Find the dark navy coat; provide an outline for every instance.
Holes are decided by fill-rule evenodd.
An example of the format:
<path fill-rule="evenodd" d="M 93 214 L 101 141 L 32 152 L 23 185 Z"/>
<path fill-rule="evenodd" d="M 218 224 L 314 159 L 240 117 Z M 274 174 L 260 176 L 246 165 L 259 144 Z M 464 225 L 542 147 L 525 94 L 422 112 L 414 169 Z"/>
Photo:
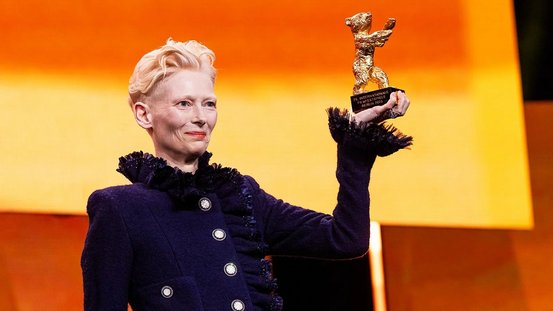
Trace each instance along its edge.
<path fill-rule="evenodd" d="M 81 263 L 83 272 L 85 299 L 85 310 L 125 310 L 129 302 L 134 311 L 149 310 L 155 311 L 172 310 L 201 311 L 248 310 L 281 310 L 283 301 L 276 292 L 276 280 L 272 277 L 269 255 L 304 256 L 322 258 L 352 258 L 365 254 L 368 248 L 369 230 L 369 205 L 368 186 L 370 170 L 376 155 L 386 155 L 411 144 L 411 138 L 401 135 L 394 135 L 395 129 L 377 125 L 364 125 L 350 124 L 344 114 L 336 110 L 329 110 L 331 132 L 338 145 L 338 165 L 336 175 L 339 182 L 338 202 L 332 216 L 293 206 L 275 198 L 262 190 L 252 177 L 240 175 L 236 170 L 208 164 L 209 154 L 202 156 L 198 170 L 193 175 L 168 166 L 164 160 L 139 151 L 120 159 L 119 171 L 131 180 L 132 185 L 116 186 L 96 191 L 90 196 L 87 209 L 90 221 Z"/>

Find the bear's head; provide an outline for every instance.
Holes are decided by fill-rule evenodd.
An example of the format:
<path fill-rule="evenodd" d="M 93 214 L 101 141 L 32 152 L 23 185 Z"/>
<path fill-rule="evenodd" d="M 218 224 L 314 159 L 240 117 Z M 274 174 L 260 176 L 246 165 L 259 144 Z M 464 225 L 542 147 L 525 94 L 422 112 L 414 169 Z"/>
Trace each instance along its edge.
<path fill-rule="evenodd" d="M 371 26 L 372 20 L 372 14 L 369 12 L 362 12 L 354 15 L 350 17 L 345 19 L 345 22 L 347 26 L 351 28 L 352 33 L 357 33 L 361 31 L 369 31 Z"/>

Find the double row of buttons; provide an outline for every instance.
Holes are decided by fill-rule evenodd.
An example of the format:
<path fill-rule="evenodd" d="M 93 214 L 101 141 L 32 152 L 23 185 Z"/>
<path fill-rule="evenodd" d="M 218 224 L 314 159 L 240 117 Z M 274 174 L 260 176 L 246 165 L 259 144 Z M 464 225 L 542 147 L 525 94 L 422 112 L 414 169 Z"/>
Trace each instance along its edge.
<path fill-rule="evenodd" d="M 225 264 L 223 270 L 226 275 L 230 277 L 235 276 L 238 272 L 238 268 L 236 264 L 232 262 L 228 262 L 230 263 Z M 206 197 L 201 197 L 198 202 L 198 207 L 203 211 L 208 212 L 212 207 L 212 203 L 210 199 Z M 223 229 L 217 228 L 212 231 L 212 238 L 217 241 L 221 241 L 226 240 L 227 234 Z M 243 311 L 246 309 L 243 301 L 239 299 L 235 299 L 230 303 L 231 310 L 236 311 Z M 171 298 L 173 295 L 173 289 L 169 286 L 163 286 L 161 290 L 161 295 L 165 298 Z"/>
<path fill-rule="evenodd" d="M 242 300 L 237 299 L 232 301 L 231 305 L 231 309 L 234 311 L 244 311 L 245 309 L 245 305 Z M 172 287 L 168 286 L 163 286 L 161 290 L 161 295 L 165 298 L 171 298 L 173 295 L 173 291 Z"/>

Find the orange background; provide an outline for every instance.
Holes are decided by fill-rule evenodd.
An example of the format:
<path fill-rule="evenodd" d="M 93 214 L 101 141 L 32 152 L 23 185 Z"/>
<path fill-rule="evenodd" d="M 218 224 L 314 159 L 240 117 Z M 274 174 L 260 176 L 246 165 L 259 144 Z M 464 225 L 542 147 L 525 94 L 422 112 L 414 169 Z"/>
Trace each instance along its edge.
<path fill-rule="evenodd" d="M 327 132 L 324 109 L 329 106 L 347 107 L 353 81 L 350 69 L 354 51 L 351 34 L 344 24 L 344 18 L 369 8 L 374 14 L 374 29 L 380 29 L 389 15 L 397 18 L 398 23 L 389 42 L 376 52 L 376 64 L 389 73 L 392 85 L 406 89 L 413 103 L 409 117 L 392 122 L 415 139 L 414 149 L 378 161 L 373 173 L 373 218 L 385 224 L 525 228 L 532 227 L 531 206 L 512 9 L 509 1 L 419 1 L 416 5 L 409 1 L 361 3 L 353 0 L 336 2 L 246 2 L 228 1 L 183 3 L 175 1 L 67 2 L 58 0 L 46 3 L 38 1 L 3 1 L 0 8 L 1 39 L 5 48 L 0 50 L 0 97 L 4 110 L 0 124 L 1 141 L 0 148 L 0 210 L 82 214 L 88 193 L 95 189 L 127 182 L 114 172 L 117 157 L 138 149 L 151 151 L 149 139 L 134 123 L 126 103 L 126 83 L 134 64 L 142 54 L 162 44 L 170 36 L 181 41 L 194 37 L 216 51 L 219 76 L 216 88 L 220 104 L 220 117 L 210 149 L 215 155 L 214 160 L 255 176 L 266 190 L 293 203 L 330 213 L 335 199 L 334 147 Z"/>

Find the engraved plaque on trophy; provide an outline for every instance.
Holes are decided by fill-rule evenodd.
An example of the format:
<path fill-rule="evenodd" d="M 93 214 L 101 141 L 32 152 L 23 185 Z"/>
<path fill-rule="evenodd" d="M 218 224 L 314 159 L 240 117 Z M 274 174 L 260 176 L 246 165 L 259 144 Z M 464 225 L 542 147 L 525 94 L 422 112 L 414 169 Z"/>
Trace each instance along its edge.
<path fill-rule="evenodd" d="M 396 22 L 395 18 L 389 18 L 383 29 L 370 33 L 372 21 L 372 14 L 369 12 L 362 12 L 345 19 L 346 24 L 351 30 L 353 34 L 356 52 L 353 64 L 353 71 L 355 79 L 355 84 L 353 88 L 353 96 L 351 96 L 352 111 L 356 113 L 371 107 L 384 104 L 389 100 L 391 93 L 403 90 L 389 86 L 389 81 L 386 73 L 381 68 L 374 66 L 374 53 L 376 47 L 382 47 L 391 35 Z M 365 92 L 365 87 L 370 82 L 376 83 L 378 87 L 376 91 Z"/>

